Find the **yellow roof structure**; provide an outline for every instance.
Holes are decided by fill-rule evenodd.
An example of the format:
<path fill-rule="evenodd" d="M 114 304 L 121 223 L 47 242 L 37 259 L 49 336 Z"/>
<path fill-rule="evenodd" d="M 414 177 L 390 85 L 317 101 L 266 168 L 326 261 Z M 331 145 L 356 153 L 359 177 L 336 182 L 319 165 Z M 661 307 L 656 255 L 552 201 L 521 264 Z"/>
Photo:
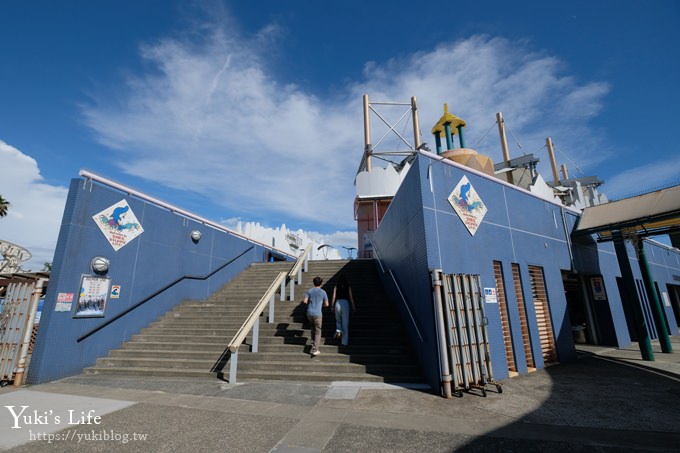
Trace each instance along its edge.
<path fill-rule="evenodd" d="M 466 126 L 465 121 L 458 117 L 448 112 L 448 105 L 446 102 L 444 105 L 444 114 L 432 129 L 432 134 L 442 136 L 445 132 L 445 124 L 450 124 L 451 130 L 451 134 L 454 135 L 458 133 L 457 128 L 459 126 Z"/>

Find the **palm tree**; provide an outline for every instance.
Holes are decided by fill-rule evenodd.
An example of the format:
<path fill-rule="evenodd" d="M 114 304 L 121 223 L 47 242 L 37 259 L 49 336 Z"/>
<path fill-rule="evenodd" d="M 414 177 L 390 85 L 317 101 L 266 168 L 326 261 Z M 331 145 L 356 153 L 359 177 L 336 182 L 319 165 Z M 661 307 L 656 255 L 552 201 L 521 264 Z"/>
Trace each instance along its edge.
<path fill-rule="evenodd" d="M 10 202 L 5 199 L 1 194 L 0 197 L 0 217 L 3 217 L 7 215 L 8 207 L 9 209 Z"/>

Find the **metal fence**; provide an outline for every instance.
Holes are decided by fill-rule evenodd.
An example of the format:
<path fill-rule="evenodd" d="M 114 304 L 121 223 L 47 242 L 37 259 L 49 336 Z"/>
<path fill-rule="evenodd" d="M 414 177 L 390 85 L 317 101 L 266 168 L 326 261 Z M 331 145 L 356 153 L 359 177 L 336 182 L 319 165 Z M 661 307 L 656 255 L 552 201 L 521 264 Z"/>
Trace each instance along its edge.
<path fill-rule="evenodd" d="M 435 301 L 443 305 L 441 311 L 443 331 L 442 359 L 445 363 L 446 378 L 450 383 L 452 393 L 462 397 L 462 392 L 477 389 L 486 397 L 487 385 L 494 385 L 498 393 L 502 392 L 502 386 L 494 380 L 490 358 L 487 328 L 487 319 L 484 312 L 484 302 L 479 275 L 457 274 L 447 275 L 435 270 L 435 277 L 442 297 L 436 297 Z"/>
<path fill-rule="evenodd" d="M 17 282 L 8 284 L 0 313 L 0 385 L 4 386 L 13 381 L 17 386 L 22 384 L 26 369 L 29 348 L 34 331 L 35 318 L 40 298 L 42 294 L 43 286 L 47 279 L 39 279 L 31 282 Z"/>

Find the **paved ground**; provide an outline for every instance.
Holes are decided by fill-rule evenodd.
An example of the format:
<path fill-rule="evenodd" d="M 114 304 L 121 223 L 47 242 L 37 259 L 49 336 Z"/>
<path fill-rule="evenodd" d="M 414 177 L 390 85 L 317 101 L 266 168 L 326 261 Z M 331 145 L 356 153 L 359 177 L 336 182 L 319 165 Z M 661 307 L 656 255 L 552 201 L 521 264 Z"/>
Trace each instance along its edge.
<path fill-rule="evenodd" d="M 486 398 L 473 393 L 447 400 L 422 389 L 363 383 L 336 382 L 332 384 L 259 382 L 232 385 L 216 381 L 79 376 L 41 385 L 0 389 L 0 448 L 19 452 L 60 451 L 234 451 L 286 453 L 291 452 L 488 452 L 492 451 L 551 452 L 680 451 L 680 338 L 673 337 L 674 354 L 662 354 L 655 343 L 656 362 L 642 362 L 637 345 L 623 350 L 581 346 L 578 360 L 503 381 L 503 393 L 488 392 Z"/>

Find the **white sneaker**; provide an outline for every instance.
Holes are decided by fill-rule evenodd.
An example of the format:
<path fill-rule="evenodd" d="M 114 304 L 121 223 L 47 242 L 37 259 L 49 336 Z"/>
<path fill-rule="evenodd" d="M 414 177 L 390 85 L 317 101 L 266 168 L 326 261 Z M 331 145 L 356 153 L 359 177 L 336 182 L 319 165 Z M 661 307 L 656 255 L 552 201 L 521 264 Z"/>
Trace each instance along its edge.
<path fill-rule="evenodd" d="M 319 355 L 320 353 L 320 351 L 316 350 L 317 351 L 313 351 L 310 355 L 314 357 Z"/>

